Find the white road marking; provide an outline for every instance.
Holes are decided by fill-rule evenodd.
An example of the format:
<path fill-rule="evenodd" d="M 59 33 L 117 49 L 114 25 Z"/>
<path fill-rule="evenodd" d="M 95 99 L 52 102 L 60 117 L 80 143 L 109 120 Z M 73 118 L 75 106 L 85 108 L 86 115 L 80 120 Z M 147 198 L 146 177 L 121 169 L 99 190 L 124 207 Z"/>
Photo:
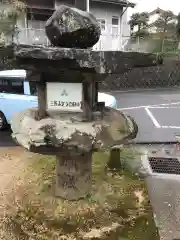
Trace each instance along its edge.
<path fill-rule="evenodd" d="M 161 87 L 160 89 L 154 88 L 146 88 L 142 90 L 142 88 L 137 89 L 123 90 L 115 90 L 112 92 L 119 93 L 127 93 L 136 92 L 134 93 L 143 92 L 141 91 L 146 92 L 152 92 L 162 90 L 175 90 L 180 89 L 180 87 L 178 86 L 170 88 L 166 87 Z"/>
<path fill-rule="evenodd" d="M 177 106 L 173 107 L 175 106 L 154 106 L 150 107 L 147 108 L 151 109 L 179 109 L 180 107 L 179 105 L 179 107 Z"/>
<path fill-rule="evenodd" d="M 132 107 L 120 108 L 116 110 L 128 110 L 135 109 L 148 108 L 162 106 L 167 106 L 176 105 L 180 104 L 180 102 L 174 102 L 170 103 L 159 104 L 153 105 L 145 105 Z"/>
<path fill-rule="evenodd" d="M 148 116 L 149 116 L 156 128 L 169 129 L 180 129 L 180 126 L 161 126 L 154 116 L 153 115 L 151 111 L 148 109 L 157 109 L 155 108 L 164 109 L 179 109 L 180 107 L 180 106 L 176 106 L 176 105 L 180 105 L 180 102 L 172 102 L 170 103 L 159 104 L 153 105 L 145 105 L 132 107 L 122 108 L 117 109 L 120 110 L 126 110 L 141 109 L 145 109 L 146 112 Z"/>
<path fill-rule="evenodd" d="M 180 126 L 161 126 L 161 128 L 168 129 L 168 128 L 173 129 L 180 129 Z"/>
<path fill-rule="evenodd" d="M 161 128 L 160 124 L 158 122 L 151 112 L 148 108 L 145 108 L 145 110 L 148 115 L 156 127 L 157 128 Z"/>

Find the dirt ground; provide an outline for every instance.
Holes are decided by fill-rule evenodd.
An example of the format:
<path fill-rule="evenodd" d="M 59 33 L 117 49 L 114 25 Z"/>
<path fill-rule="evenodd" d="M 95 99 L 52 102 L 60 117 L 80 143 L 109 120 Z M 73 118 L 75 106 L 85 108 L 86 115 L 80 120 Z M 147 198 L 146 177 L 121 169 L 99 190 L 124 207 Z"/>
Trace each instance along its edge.
<path fill-rule="evenodd" d="M 20 176 L 23 174 L 23 170 L 24 164 L 29 157 L 30 157 L 30 153 L 28 152 L 24 149 L 18 146 L 16 147 L 1 147 L 0 150 L 0 205 L 3 204 L 3 200 L 7 193 L 9 193 L 12 189 L 14 185 L 14 183 L 18 178 Z"/>

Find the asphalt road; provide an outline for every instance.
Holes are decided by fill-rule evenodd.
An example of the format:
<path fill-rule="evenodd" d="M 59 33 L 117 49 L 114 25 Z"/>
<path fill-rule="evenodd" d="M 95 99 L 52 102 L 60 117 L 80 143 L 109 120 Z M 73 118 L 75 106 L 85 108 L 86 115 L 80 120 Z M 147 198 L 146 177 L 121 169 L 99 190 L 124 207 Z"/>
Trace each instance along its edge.
<path fill-rule="evenodd" d="M 121 91 L 112 92 L 112 93 L 116 98 L 118 102 L 118 106 L 119 108 L 136 107 L 143 106 L 156 105 L 175 102 L 180 102 L 180 88 L 170 88 L 168 89 L 164 89 L 144 90 L 135 91 L 119 92 Z"/>
<path fill-rule="evenodd" d="M 176 136 L 180 135 L 180 89 L 158 89 L 156 90 L 148 90 L 132 92 L 133 91 L 125 92 L 114 92 L 112 93 L 116 98 L 118 102 L 118 108 L 135 119 L 139 127 L 139 132 L 137 137 L 134 141 L 137 143 L 161 143 L 176 142 Z"/>
<path fill-rule="evenodd" d="M 180 89 L 158 89 L 156 90 L 147 90 L 123 92 L 112 92 L 111 94 L 115 96 L 117 100 L 118 104 L 118 108 L 125 113 L 133 117 L 136 121 L 139 127 L 139 132 L 137 137 L 133 142 L 140 143 L 157 143 L 176 142 L 176 136 L 180 134 Z M 0 133 L 0 146 L 16 146 L 10 135 L 10 131 L 4 131 Z"/>

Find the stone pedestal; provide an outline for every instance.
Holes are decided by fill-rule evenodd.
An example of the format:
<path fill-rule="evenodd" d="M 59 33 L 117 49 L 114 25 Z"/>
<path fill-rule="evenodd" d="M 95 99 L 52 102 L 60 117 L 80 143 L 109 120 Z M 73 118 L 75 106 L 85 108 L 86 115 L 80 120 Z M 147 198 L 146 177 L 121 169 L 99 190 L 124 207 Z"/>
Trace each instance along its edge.
<path fill-rule="evenodd" d="M 69 200 L 76 200 L 80 198 L 82 198 L 86 196 L 91 192 L 92 180 L 91 178 L 92 174 L 92 154 L 91 152 L 83 153 L 77 153 L 69 151 L 69 152 L 58 154 L 56 156 L 56 185 L 55 192 L 56 196 Z"/>
<path fill-rule="evenodd" d="M 56 155 L 57 160 L 57 171 L 55 192 L 56 196 L 69 200 L 77 200 L 91 194 L 91 188 L 92 184 L 91 177 L 92 177 L 91 162 L 92 152 L 99 150 L 106 150 L 116 145 L 122 144 L 122 142 L 134 133 L 134 123 L 119 111 L 109 108 L 105 108 L 100 119 L 89 122 L 84 122 L 82 115 L 77 116 L 77 113 L 62 113 L 55 117 L 50 117 L 50 116 L 40 120 L 36 120 L 36 114 L 38 109 L 25 110 L 24 112 L 18 113 L 14 116 L 11 125 L 13 133 L 13 137 L 20 145 L 33 152 L 44 154 Z"/>

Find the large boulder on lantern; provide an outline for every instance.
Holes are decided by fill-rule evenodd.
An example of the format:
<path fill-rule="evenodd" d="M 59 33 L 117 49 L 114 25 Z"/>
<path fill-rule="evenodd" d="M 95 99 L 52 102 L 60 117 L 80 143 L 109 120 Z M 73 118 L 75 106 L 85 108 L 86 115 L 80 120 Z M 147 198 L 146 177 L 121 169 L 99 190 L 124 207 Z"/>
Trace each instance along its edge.
<path fill-rule="evenodd" d="M 91 13 L 80 10 L 76 8 L 71 8 L 62 4 L 53 14 L 47 21 L 45 27 L 47 36 L 51 43 L 55 46 L 71 48 L 89 48 L 94 46 L 98 41 L 100 37 L 101 32 L 100 27 L 96 19 Z"/>
<path fill-rule="evenodd" d="M 42 150 L 44 155 L 44 147 L 53 146 L 58 149 L 67 149 L 71 150 L 75 149 L 80 152 L 87 152 L 98 149 L 105 150 L 112 147 L 112 146 L 122 144 L 126 140 L 135 138 L 139 129 L 133 119 L 119 111 L 111 108 L 106 108 L 104 114 L 103 119 L 99 120 L 95 120 L 91 122 L 83 122 L 83 119 L 77 118 L 75 115 L 77 114 L 67 114 L 66 117 L 64 115 L 60 115 L 56 118 L 51 118 L 50 116 L 39 121 L 36 120 L 37 109 L 27 109 L 23 112 L 18 113 L 14 115 L 11 122 L 11 126 L 13 133 L 13 138 L 22 146 L 27 149 L 31 151 L 38 151 L 38 152 Z M 47 147 L 47 151 L 49 150 Z"/>

